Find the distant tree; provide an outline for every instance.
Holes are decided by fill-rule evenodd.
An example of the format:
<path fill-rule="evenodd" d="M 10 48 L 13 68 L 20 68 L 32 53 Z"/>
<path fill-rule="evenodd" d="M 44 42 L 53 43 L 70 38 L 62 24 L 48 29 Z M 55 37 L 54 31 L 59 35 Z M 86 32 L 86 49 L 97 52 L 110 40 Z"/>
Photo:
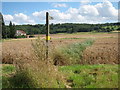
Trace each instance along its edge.
<path fill-rule="evenodd" d="M 73 30 L 72 28 L 68 28 L 67 31 L 67 33 L 73 33 L 72 29 Z"/>
<path fill-rule="evenodd" d="M 12 33 L 11 35 L 12 29 L 12 22 L 10 20 L 9 27 L 10 31 L 9 34 L 9 38 L 12 38 Z"/>
<path fill-rule="evenodd" d="M 86 24 L 70 23 L 66 23 L 62 24 L 50 24 L 50 32 L 51 34 L 62 33 L 68 33 L 83 32 L 109 32 L 115 30 L 117 30 L 119 27 L 119 23 L 114 23 L 98 24 Z M 9 38 L 13 38 L 15 33 L 15 30 L 22 30 L 26 32 L 26 33 L 30 35 L 37 34 L 45 34 L 46 30 L 46 28 L 45 24 L 41 24 L 31 25 L 27 24 L 29 25 L 15 25 L 11 23 L 13 22 L 10 22 L 9 26 L 5 26 L 5 30 L 3 29 L 4 30 L 3 35 L 5 37 Z M 4 22 L 3 25 L 4 27 Z M 5 36 L 4 34 L 5 32 Z"/>
<path fill-rule="evenodd" d="M 116 30 L 120 31 L 120 27 Z"/>
<path fill-rule="evenodd" d="M 107 27 L 106 30 L 106 32 L 110 32 L 111 31 L 110 27 Z"/>
<path fill-rule="evenodd" d="M 9 26 L 10 30 L 9 37 L 12 38 L 16 37 L 15 36 L 16 31 L 15 28 L 15 24 L 12 24 L 11 20 Z"/>
<path fill-rule="evenodd" d="M 12 30 L 11 35 L 13 39 L 15 36 L 16 31 L 15 28 L 15 24 L 12 25 Z"/>
<path fill-rule="evenodd" d="M 7 38 L 7 34 L 6 34 L 7 32 L 6 32 L 5 23 L 4 23 L 3 15 L 0 13 L 0 24 L 1 26 L 0 27 L 2 30 L 0 31 L 0 34 L 2 33 L 2 38 Z M 1 36 L 1 35 L 0 35 Z"/>

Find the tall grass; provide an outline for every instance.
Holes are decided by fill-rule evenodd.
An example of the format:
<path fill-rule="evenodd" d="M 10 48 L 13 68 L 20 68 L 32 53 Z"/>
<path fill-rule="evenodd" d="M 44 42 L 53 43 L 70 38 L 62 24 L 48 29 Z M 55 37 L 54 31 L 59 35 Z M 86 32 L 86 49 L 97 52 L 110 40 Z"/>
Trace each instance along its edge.
<path fill-rule="evenodd" d="M 63 79 L 64 77 L 60 74 L 55 66 L 51 63 L 47 61 L 45 57 L 46 47 L 43 41 L 39 39 L 37 39 L 37 40 L 33 42 L 32 46 L 34 47 L 30 49 L 32 49 L 31 52 L 33 51 L 34 52 L 30 54 L 32 55 L 27 56 L 22 53 L 22 54 L 19 53 L 18 57 L 16 57 L 14 61 L 14 65 L 16 68 L 16 72 L 11 78 L 10 77 L 8 81 L 10 82 L 7 88 L 9 87 L 10 88 L 64 88 L 65 86 L 64 80 Z M 52 61 L 51 59 L 50 61 Z"/>
<path fill-rule="evenodd" d="M 76 43 L 65 46 L 60 48 L 56 49 L 53 57 L 54 63 L 56 65 L 64 65 L 75 64 L 79 64 L 81 59 L 82 59 L 82 56 L 83 52 L 86 48 L 87 47 L 92 45 L 94 41 L 95 40 L 87 40 L 81 43 Z"/>
<path fill-rule="evenodd" d="M 44 61 L 45 63 L 46 59 L 46 51 L 47 49 L 44 41 L 42 40 L 40 40 L 39 36 L 38 39 L 37 38 L 35 42 L 32 42 L 32 44 L 34 51 L 33 49 L 35 56 L 39 59 L 37 60 Z"/>

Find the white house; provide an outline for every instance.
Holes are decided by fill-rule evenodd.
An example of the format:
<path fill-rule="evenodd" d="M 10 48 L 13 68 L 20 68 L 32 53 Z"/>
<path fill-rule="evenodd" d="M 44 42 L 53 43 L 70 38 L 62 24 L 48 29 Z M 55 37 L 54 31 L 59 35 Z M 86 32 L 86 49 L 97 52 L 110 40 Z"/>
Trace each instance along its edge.
<path fill-rule="evenodd" d="M 26 36 L 27 35 L 24 31 L 20 30 L 16 30 L 16 32 L 15 36 L 22 36 L 22 35 Z"/>

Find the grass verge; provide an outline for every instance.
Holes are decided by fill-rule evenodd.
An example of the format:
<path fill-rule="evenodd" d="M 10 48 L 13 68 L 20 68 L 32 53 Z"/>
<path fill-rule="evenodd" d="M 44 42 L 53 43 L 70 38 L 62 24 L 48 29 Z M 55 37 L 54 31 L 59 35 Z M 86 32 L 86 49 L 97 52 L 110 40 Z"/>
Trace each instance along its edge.
<path fill-rule="evenodd" d="M 95 40 L 87 40 L 81 43 L 76 43 L 72 44 L 62 47 L 56 49 L 53 55 L 54 65 L 68 65 L 75 64 L 79 64 L 81 59 L 82 59 L 82 56 L 83 52 L 86 48 L 87 47 L 92 45 L 94 41 Z"/>
<path fill-rule="evenodd" d="M 67 76 L 66 79 L 67 77 L 66 81 L 70 87 L 71 86 L 73 88 L 118 88 L 118 65 L 75 65 L 71 66 L 59 66 L 59 71 L 60 71 L 65 75 Z"/>
<path fill-rule="evenodd" d="M 118 65 L 74 65 L 70 66 L 59 66 L 58 68 L 61 74 L 62 73 L 65 77 L 66 75 L 66 83 L 69 87 L 74 88 L 118 88 Z M 38 88 L 35 86 L 38 84 L 34 83 L 35 85 L 33 85 L 33 82 L 38 82 L 30 78 L 37 78 L 36 77 L 36 75 L 35 76 L 33 72 L 32 74 L 34 75 L 31 77 L 31 75 L 26 73 L 27 72 L 20 72 L 16 74 L 15 72 L 16 68 L 12 65 L 3 65 L 2 70 L 2 75 L 3 73 L 2 80 L 2 87 L 5 88 Z M 38 81 L 42 81 L 44 78 L 44 77 L 47 77 L 47 74 L 46 76 L 42 76 L 43 78 L 40 78 L 40 80 L 38 76 L 37 80 L 38 79 Z M 52 86 L 56 84 L 51 83 L 46 83 L 50 85 L 51 84 Z M 58 88 L 58 86 L 54 86 L 54 87 Z M 38 74 L 36 72 L 37 76 Z M 47 79 L 48 78 L 44 79 L 47 80 Z M 41 74 L 43 75 L 42 72 Z M 50 78 L 52 78 L 51 76 Z M 44 82 L 46 82 L 45 80 Z M 46 86 L 45 87 L 46 89 Z M 64 89 L 64 86 L 63 87 Z"/>
<path fill-rule="evenodd" d="M 14 75 L 15 71 L 15 67 L 13 65 L 5 64 L 3 65 L 2 66 L 2 88 L 9 88 L 10 84 L 10 80 L 9 82 L 10 77 Z"/>

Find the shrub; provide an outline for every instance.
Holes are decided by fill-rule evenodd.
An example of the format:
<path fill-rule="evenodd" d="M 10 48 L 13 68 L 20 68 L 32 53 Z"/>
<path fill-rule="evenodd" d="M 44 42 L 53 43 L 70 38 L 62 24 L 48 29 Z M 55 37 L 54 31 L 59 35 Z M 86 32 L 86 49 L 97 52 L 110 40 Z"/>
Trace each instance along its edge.
<path fill-rule="evenodd" d="M 24 35 L 20 35 L 22 36 L 15 36 L 15 38 L 26 38 L 26 36 Z"/>
<path fill-rule="evenodd" d="M 30 35 L 29 38 L 34 38 L 36 36 Z"/>

